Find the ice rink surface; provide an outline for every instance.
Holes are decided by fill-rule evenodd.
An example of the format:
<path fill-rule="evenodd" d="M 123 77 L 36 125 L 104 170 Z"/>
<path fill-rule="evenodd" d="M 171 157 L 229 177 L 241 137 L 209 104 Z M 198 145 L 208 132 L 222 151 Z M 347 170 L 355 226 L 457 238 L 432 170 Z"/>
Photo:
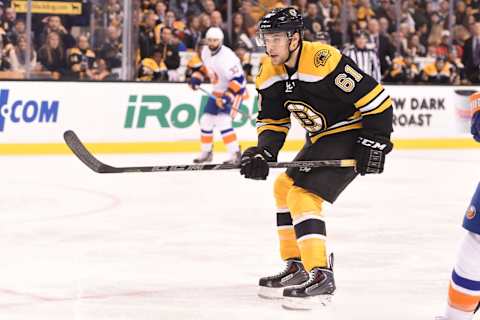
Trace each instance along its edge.
<path fill-rule="evenodd" d="M 479 179 L 480 150 L 442 151 L 396 151 L 389 155 L 385 174 L 357 178 L 333 206 L 325 206 L 329 248 L 335 252 L 335 273 L 338 291 L 329 309 L 303 312 L 282 310 L 279 302 L 262 300 L 256 296 L 258 278 L 281 270 L 284 264 L 279 260 L 275 224 L 275 209 L 271 191 L 274 177 L 281 171 L 274 170 L 266 182 L 245 180 L 235 171 L 126 174 L 94 174 L 73 156 L 0 157 L 2 168 L 0 186 L 0 320 L 85 320 L 110 320 L 256 319 L 429 320 L 443 311 L 448 281 L 458 243 L 463 234 L 461 220 Z M 112 165 L 160 165 L 190 163 L 193 154 L 99 155 L 100 159 Z M 217 154 L 214 162 L 224 161 L 225 154 Z M 280 160 L 291 160 L 292 154 L 284 153 Z"/>

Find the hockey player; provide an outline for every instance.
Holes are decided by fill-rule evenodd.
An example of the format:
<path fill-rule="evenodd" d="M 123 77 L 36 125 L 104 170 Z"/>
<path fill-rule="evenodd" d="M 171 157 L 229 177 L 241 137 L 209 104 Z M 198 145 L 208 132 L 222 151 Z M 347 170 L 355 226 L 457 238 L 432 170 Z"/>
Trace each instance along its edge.
<path fill-rule="evenodd" d="M 224 144 L 225 144 L 230 155 L 230 159 L 224 162 L 238 164 L 240 157 L 240 148 L 232 124 L 232 117 L 234 117 L 241 103 L 245 89 L 246 82 L 241 64 L 238 58 L 232 50 L 222 44 L 223 40 L 223 33 L 220 28 L 212 27 L 207 31 L 206 36 L 207 46 L 202 47 L 201 56 L 201 61 L 195 64 L 190 64 L 194 68 L 190 81 L 190 85 L 195 91 L 207 76 L 213 85 L 213 94 L 216 98 L 210 97 L 205 107 L 204 113 L 200 120 L 201 136 L 201 152 L 198 158 L 194 159 L 195 163 L 212 162 L 213 134 L 214 127 L 220 130 Z"/>
<path fill-rule="evenodd" d="M 448 301 L 444 316 L 435 318 L 438 320 L 469 320 L 473 319 L 475 311 L 479 309 L 480 303 L 480 200 L 480 185 L 479 183 L 467 210 L 463 222 L 463 226 L 467 231 L 460 246 L 450 281 L 448 293 Z M 473 114 L 471 128 L 471 133 L 476 141 L 480 143 L 480 92 L 471 95 L 470 100 Z"/>
<path fill-rule="evenodd" d="M 258 145 L 245 150 L 241 158 L 241 174 L 250 179 L 266 179 L 270 171 L 267 162 L 275 161 L 289 131 L 291 114 L 308 132 L 307 141 L 295 160 L 343 159 L 356 158 L 356 168 L 309 168 L 289 169 L 277 177 L 274 184 L 274 193 L 277 209 L 277 223 L 281 258 L 286 261 L 286 269 L 277 275 L 261 278 L 259 282 L 260 290 L 259 295 L 266 298 L 283 297 L 283 306 L 287 308 L 310 308 L 313 301 L 327 302 L 336 290 L 331 260 L 329 262 L 326 246 L 326 231 L 322 209 L 323 201 L 333 203 L 339 195 L 357 175 L 383 173 L 385 157 L 393 148 L 390 138 L 392 130 L 392 101 L 383 87 L 357 67 L 353 61 L 333 47 L 326 44 L 302 41 L 303 17 L 295 8 L 282 8 L 271 11 L 260 20 L 258 34 L 259 44 L 265 45 L 268 57 L 262 65 L 256 80 L 256 87 L 261 101 L 257 121 Z"/>

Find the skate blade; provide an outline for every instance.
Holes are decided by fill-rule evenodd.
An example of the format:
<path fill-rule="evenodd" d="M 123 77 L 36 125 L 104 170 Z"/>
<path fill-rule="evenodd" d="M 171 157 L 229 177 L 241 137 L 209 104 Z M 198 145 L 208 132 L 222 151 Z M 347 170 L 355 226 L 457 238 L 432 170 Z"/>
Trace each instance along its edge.
<path fill-rule="evenodd" d="M 288 297 L 283 297 L 282 308 L 289 310 L 304 310 L 306 311 L 319 308 L 324 308 L 330 305 L 332 299 L 332 295 L 317 295 L 319 296 L 314 296 L 302 298 Z"/>
<path fill-rule="evenodd" d="M 261 298 L 266 299 L 275 300 L 284 298 L 283 297 L 283 289 L 285 288 L 273 288 L 269 287 L 259 286 L 258 296 Z"/>

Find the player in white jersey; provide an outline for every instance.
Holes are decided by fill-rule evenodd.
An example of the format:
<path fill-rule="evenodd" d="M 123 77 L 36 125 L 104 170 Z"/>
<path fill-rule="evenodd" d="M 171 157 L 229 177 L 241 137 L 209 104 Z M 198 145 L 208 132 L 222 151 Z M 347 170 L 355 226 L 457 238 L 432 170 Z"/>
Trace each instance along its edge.
<path fill-rule="evenodd" d="M 463 226 L 467 232 L 459 248 L 454 268 L 451 275 L 448 294 L 448 301 L 444 316 L 438 317 L 435 320 L 472 320 L 480 305 L 480 185 L 479 183 L 464 217 Z M 480 91 L 469 97 L 471 105 L 473 117 L 472 118 L 471 133 L 476 141 L 480 143 Z"/>
<path fill-rule="evenodd" d="M 240 157 L 240 149 L 237 138 L 232 125 L 232 120 L 241 104 L 245 90 L 246 82 L 243 70 L 239 59 L 231 49 L 223 45 L 223 33 L 220 28 L 212 27 L 207 31 L 206 36 L 207 46 L 204 46 L 201 52 L 201 61 L 189 66 L 194 70 L 191 77 L 190 85 L 195 91 L 203 81 L 205 77 L 208 77 L 213 85 L 212 97 L 210 97 L 205 107 L 204 112 L 200 120 L 201 136 L 201 153 L 198 158 L 194 159 L 194 163 L 202 163 L 212 161 L 213 135 L 213 129 L 216 128 L 220 131 L 223 141 L 231 157 L 225 163 L 239 163 Z"/>

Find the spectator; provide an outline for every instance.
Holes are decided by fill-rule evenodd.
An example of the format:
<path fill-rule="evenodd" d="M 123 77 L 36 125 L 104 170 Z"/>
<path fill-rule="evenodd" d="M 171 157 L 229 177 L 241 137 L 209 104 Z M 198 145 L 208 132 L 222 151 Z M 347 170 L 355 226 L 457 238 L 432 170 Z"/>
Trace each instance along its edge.
<path fill-rule="evenodd" d="M 161 40 L 158 46 L 158 50 L 162 53 L 161 54 L 162 59 L 166 66 L 168 70 L 169 80 L 174 81 L 178 80 L 178 74 L 176 69 L 180 66 L 180 58 L 177 46 L 173 44 L 172 39 L 173 35 L 172 34 L 172 29 L 168 27 L 163 27 L 161 33 Z"/>
<path fill-rule="evenodd" d="M 121 67 L 122 44 L 120 37 L 120 31 L 117 27 L 113 26 L 108 26 L 107 31 L 106 38 L 101 47 L 97 49 L 98 55 L 101 58 L 106 62 L 109 69 L 113 69 Z"/>
<path fill-rule="evenodd" d="M 138 79 L 144 81 L 163 81 L 168 80 L 168 70 L 163 58 L 164 54 L 160 47 L 154 50 L 152 58 L 146 58 L 142 60 L 140 67 L 138 71 Z"/>
<path fill-rule="evenodd" d="M 385 77 L 385 82 L 402 83 L 408 84 L 413 83 L 419 80 L 419 75 L 420 73 L 417 66 L 414 62 L 414 56 L 410 55 L 406 55 L 404 58 L 400 56 L 393 59 L 392 65 L 389 71 Z"/>
<path fill-rule="evenodd" d="M 12 44 L 17 45 L 19 37 L 23 36 L 26 37 L 26 26 L 24 20 L 18 19 L 15 22 L 14 27 L 12 31 L 10 40 Z M 34 34 L 32 31 L 31 36 L 32 42 L 34 42 Z"/>
<path fill-rule="evenodd" d="M 467 9 L 466 5 L 464 1 L 459 1 L 456 3 L 455 12 L 455 24 L 458 25 L 462 25 L 465 27 L 469 26 L 468 25 L 468 17 L 466 9 Z"/>
<path fill-rule="evenodd" d="M 176 16 L 174 11 L 167 11 L 165 17 L 165 21 L 164 21 L 162 26 L 167 26 L 171 28 L 173 30 L 184 31 L 185 27 L 185 23 L 181 20 L 177 20 Z"/>
<path fill-rule="evenodd" d="M 204 13 L 200 17 L 201 26 L 202 34 L 202 38 L 204 38 L 207 31 L 210 28 L 211 24 L 211 20 L 209 15 Z"/>
<path fill-rule="evenodd" d="M 180 38 L 180 34 L 182 33 L 177 30 L 173 30 L 171 44 L 172 42 L 173 47 L 176 47 L 178 51 L 179 52 L 183 52 L 187 51 L 186 45 L 184 43 Z"/>
<path fill-rule="evenodd" d="M 166 14 L 168 7 L 167 9 L 167 5 L 161 0 L 156 2 L 154 10 L 156 17 L 157 15 L 157 19 L 156 23 L 157 25 L 162 24 L 165 22 Z"/>
<path fill-rule="evenodd" d="M 42 33 L 39 38 L 39 43 L 36 45 L 42 46 L 48 39 L 48 35 L 52 32 L 56 32 L 60 38 L 61 46 L 63 49 L 67 49 L 71 48 L 75 46 L 76 42 L 72 35 L 71 36 L 63 25 L 59 16 L 49 16 L 44 19 L 46 24 Z"/>
<path fill-rule="evenodd" d="M 390 39 L 386 34 L 380 32 L 380 27 L 377 19 L 370 19 L 368 22 L 369 40 L 374 46 L 375 50 L 380 62 L 380 66 L 381 74 L 384 75 L 389 69 L 392 61 L 395 56 L 396 49 Z"/>
<path fill-rule="evenodd" d="M 65 52 L 62 45 L 61 40 L 60 34 L 55 31 L 51 31 L 47 36 L 45 44 L 39 49 L 38 54 L 38 59 L 43 69 L 49 71 L 52 78 L 56 80 L 60 79 L 66 72 L 66 63 Z"/>
<path fill-rule="evenodd" d="M 233 23 L 232 30 L 232 41 L 235 45 L 233 49 L 235 49 L 238 44 L 243 43 L 248 49 L 249 50 L 253 50 L 254 46 L 253 41 L 249 38 L 247 29 L 246 28 L 244 24 L 243 17 L 240 13 L 238 13 L 238 12 L 234 14 L 232 19 Z"/>
<path fill-rule="evenodd" d="M 235 53 L 238 57 L 239 58 L 246 78 L 247 82 L 253 82 L 254 78 L 252 74 L 252 69 L 253 67 L 251 63 L 251 54 L 250 49 L 242 40 L 235 45 Z"/>
<path fill-rule="evenodd" d="M 325 27 L 329 21 L 330 22 L 332 20 L 331 13 L 333 9 L 333 8 L 332 4 L 330 0 L 319 0 L 317 4 L 318 6 L 319 11 L 319 15 L 324 24 Z"/>
<path fill-rule="evenodd" d="M 309 3 L 308 0 L 295 0 L 291 2 L 291 6 L 294 7 L 303 15 L 306 13 L 308 4 Z"/>
<path fill-rule="evenodd" d="M 202 1 L 203 8 L 205 13 L 209 15 L 210 15 L 216 10 L 216 6 L 214 1 L 212 0 L 204 0 L 206 1 Z"/>
<path fill-rule="evenodd" d="M 308 3 L 307 8 L 306 15 L 304 18 L 304 24 L 306 36 L 308 34 L 313 35 L 314 31 L 312 26 L 314 22 L 318 22 L 319 23 L 323 26 L 323 22 L 319 15 L 319 12 L 318 7 L 316 3 Z"/>
<path fill-rule="evenodd" d="M 359 0 L 359 5 L 357 9 L 356 17 L 358 21 L 363 21 L 368 20 L 375 17 L 375 13 L 371 7 L 371 4 L 369 0 Z"/>
<path fill-rule="evenodd" d="M 242 16 L 243 17 L 244 25 L 248 32 L 249 37 L 251 38 L 255 36 L 256 28 L 256 24 L 257 20 L 253 17 L 252 12 L 252 1 L 250 0 L 241 0 L 241 5 L 238 11 Z"/>
<path fill-rule="evenodd" d="M 156 25 L 156 15 L 152 12 L 148 12 L 144 17 L 144 21 L 140 28 L 139 41 L 140 59 L 144 59 L 144 58 L 152 56 L 156 45 L 155 38 L 155 34 L 154 29 Z"/>
<path fill-rule="evenodd" d="M 383 17 L 387 19 L 389 23 L 388 23 L 390 27 L 389 32 L 390 33 L 394 31 L 395 31 L 393 27 L 394 23 L 396 20 L 396 15 L 394 6 L 392 6 L 390 0 L 380 0 L 380 7 L 375 10 L 375 15 L 377 19 L 379 19 Z"/>
<path fill-rule="evenodd" d="M 464 51 L 462 59 L 462 62 L 465 67 L 466 75 L 467 79 L 472 83 L 476 84 L 480 83 L 480 22 L 475 22 L 471 27 L 471 37 L 466 40 L 464 47 Z"/>
<path fill-rule="evenodd" d="M 413 34 L 410 38 L 408 42 L 408 46 L 407 50 L 409 55 L 415 56 L 419 56 L 423 57 L 426 56 L 426 49 L 420 42 L 419 36 L 417 34 Z"/>
<path fill-rule="evenodd" d="M 194 50 L 199 44 L 202 38 L 202 35 L 200 27 L 200 17 L 198 16 L 193 15 L 188 18 L 188 20 L 187 27 L 184 33 L 184 42 L 187 48 L 190 49 Z"/>
<path fill-rule="evenodd" d="M 10 43 L 14 43 L 12 38 L 15 31 L 16 12 L 14 7 L 8 7 L 7 9 L 6 7 L 1 23 L 1 27 L 6 33 L 7 39 L 8 39 Z"/>
<path fill-rule="evenodd" d="M 462 84 L 466 84 L 465 69 L 460 57 L 458 56 L 456 47 L 453 47 L 447 54 L 447 62 L 451 64 L 455 71 L 456 76 L 453 80 L 453 84 L 458 85 Z"/>
<path fill-rule="evenodd" d="M 422 80 L 428 83 L 433 84 L 446 84 L 451 83 L 456 76 L 454 71 L 451 65 L 447 62 L 445 57 L 441 56 L 436 58 L 434 63 L 426 64 L 422 71 Z"/>
<path fill-rule="evenodd" d="M 89 75 L 90 80 L 98 81 L 113 80 L 113 78 L 109 67 L 107 63 L 103 58 L 97 57 L 94 64 L 94 68 L 92 70 Z"/>
<path fill-rule="evenodd" d="M 122 7 L 119 1 L 120 0 L 107 0 L 106 6 L 105 9 L 105 14 L 107 17 L 107 22 L 106 20 L 107 25 L 119 25 L 122 23 L 123 19 L 123 12 Z"/>
<path fill-rule="evenodd" d="M 25 72 L 28 66 L 27 57 L 27 41 L 26 37 L 22 35 L 18 38 L 17 45 L 11 50 L 9 51 L 10 71 L 20 71 Z M 36 69 L 37 60 L 37 56 L 35 51 L 31 45 L 30 50 L 30 66 L 31 70 Z"/>
<path fill-rule="evenodd" d="M 74 79 L 79 80 L 84 80 L 88 78 L 92 71 L 93 67 L 96 57 L 95 53 L 89 48 L 89 44 L 88 39 L 85 35 L 80 35 L 77 40 L 77 46 L 69 50 L 67 59 L 70 71 Z"/>
<path fill-rule="evenodd" d="M 225 22 L 224 24 L 222 16 L 219 11 L 215 10 L 210 14 L 211 26 L 212 27 L 216 27 L 221 29 L 224 35 L 224 39 L 223 41 L 224 45 L 231 47 L 231 42 L 228 36 L 228 31 L 227 33 Z"/>

